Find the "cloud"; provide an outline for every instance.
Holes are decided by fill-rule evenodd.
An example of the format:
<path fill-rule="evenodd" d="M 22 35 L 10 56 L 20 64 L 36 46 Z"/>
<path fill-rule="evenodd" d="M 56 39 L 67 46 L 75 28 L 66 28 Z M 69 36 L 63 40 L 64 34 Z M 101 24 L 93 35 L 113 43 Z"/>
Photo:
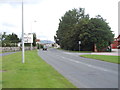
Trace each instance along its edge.
<path fill-rule="evenodd" d="M 15 25 L 10 23 L 4 22 L 1 24 L 6 27 L 17 27 Z"/>
<path fill-rule="evenodd" d="M 27 4 L 34 4 L 44 1 L 42 0 L 0 0 L 0 3 L 8 3 L 12 4 L 13 3 L 18 4 L 22 2 L 22 1 Z"/>
<path fill-rule="evenodd" d="M 118 26 L 119 24 L 118 29 L 118 33 L 120 36 L 120 0 L 118 3 Z"/>
<path fill-rule="evenodd" d="M 80 7 L 85 8 L 85 12 L 91 15 L 90 16 L 90 17 L 94 17 L 99 14 L 105 19 L 107 19 L 107 22 L 111 23 L 109 24 L 112 29 L 112 31 L 118 32 L 117 26 L 117 11 L 117 6 L 118 2 L 114 0 L 75 0 L 23 0 L 24 1 L 24 32 L 28 33 L 31 32 L 31 31 L 36 33 L 38 38 L 43 39 L 49 39 L 54 40 L 54 36 L 56 33 L 57 28 L 58 30 L 59 20 L 65 13 L 65 12 L 74 8 L 78 8 Z M 21 25 L 22 27 L 21 19 L 22 21 L 21 4 L 21 0 L 0 0 L 0 31 L 14 32 L 20 36 L 21 36 L 21 32 L 22 30 Z M 38 22 L 34 22 L 35 19 Z"/>

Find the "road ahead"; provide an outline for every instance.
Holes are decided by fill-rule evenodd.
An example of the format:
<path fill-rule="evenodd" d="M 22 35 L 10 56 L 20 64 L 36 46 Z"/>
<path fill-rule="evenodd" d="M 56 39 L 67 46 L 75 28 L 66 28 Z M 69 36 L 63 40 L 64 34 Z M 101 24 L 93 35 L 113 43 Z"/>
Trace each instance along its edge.
<path fill-rule="evenodd" d="M 77 53 L 66 52 L 64 51 L 51 48 L 52 49 L 48 49 L 48 51 L 43 51 L 41 50 L 38 52 L 39 56 L 49 64 L 51 65 L 60 73 L 76 86 L 79 88 L 118 88 L 118 65 L 116 64 L 106 62 L 92 59 L 90 59 L 79 57 Z"/>

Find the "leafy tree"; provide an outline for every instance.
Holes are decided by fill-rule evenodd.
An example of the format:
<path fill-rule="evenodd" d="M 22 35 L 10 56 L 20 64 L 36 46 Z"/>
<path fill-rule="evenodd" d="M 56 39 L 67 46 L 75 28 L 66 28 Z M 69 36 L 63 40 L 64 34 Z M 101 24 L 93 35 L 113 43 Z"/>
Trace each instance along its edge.
<path fill-rule="evenodd" d="M 93 51 L 94 50 L 94 46 L 97 45 L 98 52 L 99 51 L 100 51 L 104 49 L 109 45 L 112 43 L 114 36 L 112 33 L 112 32 L 108 24 L 103 18 L 99 15 L 94 18 L 90 18 L 88 14 L 86 15 L 84 14 L 85 10 L 82 8 L 81 7 L 78 11 L 78 9 L 74 9 L 70 10 L 67 12 L 65 14 L 60 20 L 59 26 L 57 31 L 56 32 L 56 36 L 54 36 L 55 41 L 59 44 L 60 44 L 61 48 L 69 50 L 79 50 L 78 45 L 78 41 L 80 41 L 82 42 L 81 46 L 81 50 Z M 57 41 L 58 39 L 59 41 L 59 42 Z"/>
<path fill-rule="evenodd" d="M 91 27 L 90 28 L 90 29 L 92 33 L 91 36 L 92 34 L 91 38 L 91 42 L 92 42 L 97 45 L 98 52 L 99 51 L 101 51 L 107 48 L 107 46 L 111 46 L 109 45 L 113 42 L 114 38 L 114 35 L 111 30 L 110 26 L 109 26 L 107 22 L 106 24 L 106 20 L 104 20 L 99 14 L 98 16 L 95 17 L 97 18 L 91 18 L 90 23 L 89 23 Z"/>
<path fill-rule="evenodd" d="M 33 33 L 33 46 L 36 46 L 36 33 Z"/>
<path fill-rule="evenodd" d="M 61 47 L 61 48 L 69 50 L 75 50 L 79 48 L 74 46 L 78 45 L 75 43 L 77 43 L 79 38 L 78 39 L 78 35 L 75 39 L 74 37 L 76 36 L 76 33 L 73 32 L 76 30 L 76 24 L 78 24 L 79 20 L 80 19 L 85 17 L 84 13 L 84 9 L 82 8 L 81 7 L 78 11 L 78 9 L 74 9 L 70 10 L 67 12 L 65 14 L 60 20 L 59 26 L 56 34 L 57 35 L 57 39 L 59 39 L 59 43 Z"/>
<path fill-rule="evenodd" d="M 3 48 L 5 46 L 18 46 L 16 45 L 19 41 L 19 39 L 17 35 L 13 33 L 8 35 L 6 35 L 6 32 L 4 32 L 1 39 Z"/>
<path fill-rule="evenodd" d="M 3 32 L 3 34 L 1 33 L 0 37 L 1 35 L 0 40 L 1 41 L 3 41 L 4 40 L 6 36 L 6 32 Z"/>

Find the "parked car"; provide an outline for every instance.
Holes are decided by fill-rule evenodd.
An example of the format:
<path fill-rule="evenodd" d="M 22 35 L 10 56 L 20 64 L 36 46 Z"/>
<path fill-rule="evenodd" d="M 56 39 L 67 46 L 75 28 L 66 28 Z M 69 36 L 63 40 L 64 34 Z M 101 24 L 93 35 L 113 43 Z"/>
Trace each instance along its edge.
<path fill-rule="evenodd" d="M 43 50 L 47 50 L 47 46 L 45 44 L 43 47 Z"/>

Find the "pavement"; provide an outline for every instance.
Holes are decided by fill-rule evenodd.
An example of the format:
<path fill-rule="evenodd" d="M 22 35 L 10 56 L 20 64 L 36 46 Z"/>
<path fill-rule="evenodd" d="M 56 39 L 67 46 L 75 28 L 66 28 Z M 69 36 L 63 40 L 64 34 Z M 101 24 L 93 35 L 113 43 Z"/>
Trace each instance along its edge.
<path fill-rule="evenodd" d="M 120 49 L 112 49 L 112 52 L 95 52 L 90 54 L 102 55 L 107 55 L 116 56 L 120 56 Z"/>
<path fill-rule="evenodd" d="M 38 51 L 38 55 L 49 64 L 54 68 L 61 74 L 77 87 L 80 88 L 118 88 L 118 64 L 111 63 L 97 60 L 93 59 L 91 59 L 80 57 L 79 56 L 80 53 L 78 53 L 68 52 L 51 48 L 46 51 L 40 50 Z M 82 54 L 87 54 L 85 53 L 81 53 Z M 86 53 L 89 54 L 91 53 Z"/>
<path fill-rule="evenodd" d="M 0 53 L 0 56 L 5 56 L 10 54 L 17 53 L 15 52 L 8 52 L 6 53 Z"/>
<path fill-rule="evenodd" d="M 70 52 L 72 53 L 66 52 L 68 54 L 81 55 L 89 54 L 100 55 L 107 55 L 116 56 L 120 56 L 120 52 L 119 54 L 120 50 L 120 49 L 112 49 L 112 52 L 98 52 L 86 53 L 78 53 Z"/>

